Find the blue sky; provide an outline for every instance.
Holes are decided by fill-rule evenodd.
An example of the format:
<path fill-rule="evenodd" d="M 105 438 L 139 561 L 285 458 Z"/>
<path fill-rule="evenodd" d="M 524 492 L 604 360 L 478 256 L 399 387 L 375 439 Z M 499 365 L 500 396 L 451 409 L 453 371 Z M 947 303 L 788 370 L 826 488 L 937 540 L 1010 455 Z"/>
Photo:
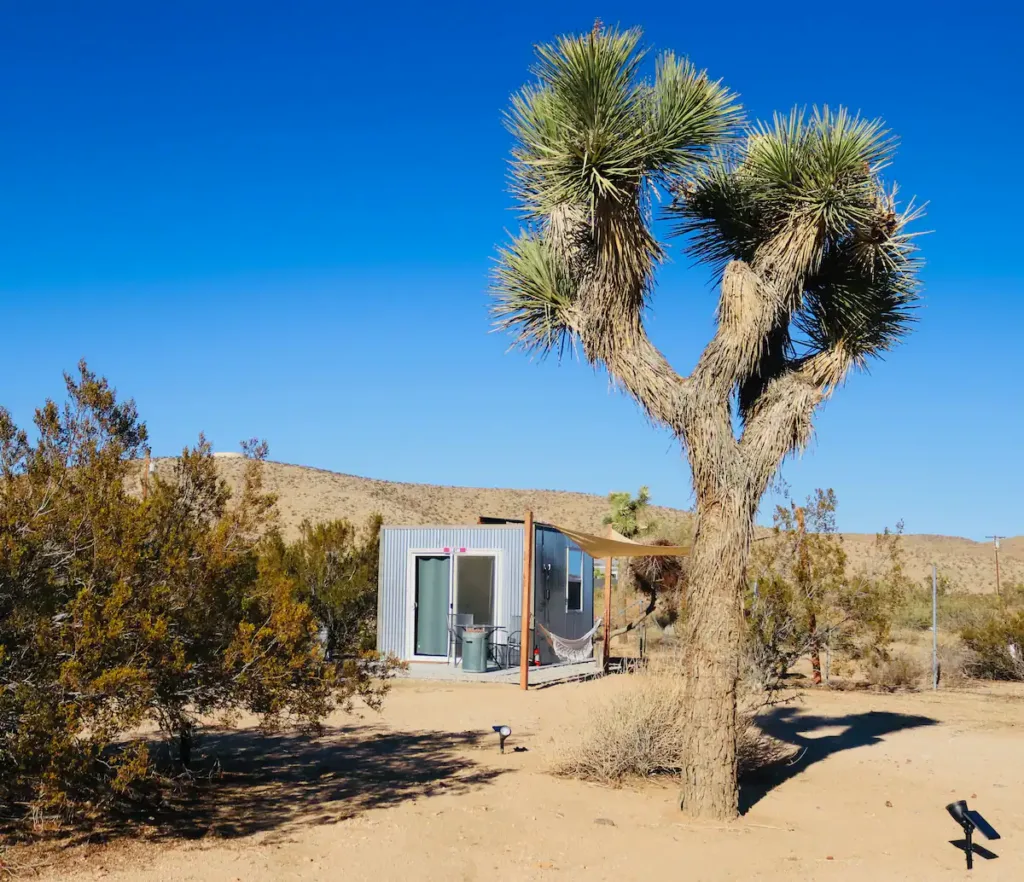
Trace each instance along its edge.
<path fill-rule="evenodd" d="M 840 528 L 870 532 L 903 518 L 908 531 L 970 535 L 1024 533 L 1022 327 L 1024 294 L 1019 248 L 1024 180 L 1018 172 L 1024 70 L 1016 43 L 1022 13 L 977 2 L 954 14 L 929 3 L 751 5 L 566 3 L 561 4 L 262 2 L 38 2 L 4 5 L 0 23 L 0 297 L 4 310 L 0 400 L 23 423 L 81 356 L 137 402 L 149 425 L 156 455 L 173 454 L 204 430 L 217 449 L 235 449 L 242 437 L 266 437 L 274 459 L 387 479 L 468 485 L 556 488 L 601 493 L 648 484 L 659 504 L 690 506 L 689 478 L 677 446 L 584 363 L 531 363 L 488 330 L 486 285 L 495 246 L 517 222 L 503 187 L 509 140 L 500 120 L 509 95 L 525 81 L 534 43 L 603 21 L 644 27 L 649 45 L 686 54 L 736 90 L 753 118 L 797 105 L 841 104 L 884 119 L 903 142 L 891 173 L 906 194 L 928 201 L 924 303 L 917 331 L 902 348 L 847 385 L 819 415 L 813 446 L 782 472 L 795 497 L 832 485 L 840 498 Z M 714 300 L 707 273 L 680 256 L 662 272 L 649 328 L 656 342 L 683 371 L 691 367 L 710 331 Z"/>

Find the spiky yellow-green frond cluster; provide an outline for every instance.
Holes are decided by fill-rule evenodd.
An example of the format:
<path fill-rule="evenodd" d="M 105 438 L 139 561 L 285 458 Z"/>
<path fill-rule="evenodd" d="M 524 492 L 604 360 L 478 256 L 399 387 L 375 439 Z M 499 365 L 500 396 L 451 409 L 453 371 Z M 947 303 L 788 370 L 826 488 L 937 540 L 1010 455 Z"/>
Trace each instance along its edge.
<path fill-rule="evenodd" d="M 588 34 L 564 37 L 537 48 L 536 80 L 514 95 L 505 121 L 515 139 L 511 168 L 511 189 L 530 226 L 501 252 L 494 287 L 497 324 L 511 332 L 516 343 L 533 351 L 546 352 L 563 346 L 569 332 L 568 311 L 585 274 L 598 272 L 615 281 L 631 307 L 640 307 L 661 248 L 649 231 L 650 188 L 682 178 L 715 145 L 726 141 L 740 116 L 732 95 L 685 60 L 668 53 L 657 59 L 653 81 L 640 75 L 646 52 L 641 46 L 639 30 L 596 29 Z"/>
<path fill-rule="evenodd" d="M 918 295 L 919 263 L 907 225 L 921 214 L 912 205 L 903 211 L 897 209 L 894 189 L 885 190 L 880 173 L 889 163 L 896 144 L 880 122 L 825 108 L 808 118 L 799 110 L 752 128 L 743 142 L 719 154 L 682 187 L 669 210 L 679 221 L 677 232 L 689 236 L 691 254 L 721 269 L 731 260 L 744 260 L 767 282 L 778 285 L 785 308 L 779 312 L 769 364 L 761 364 L 764 381 L 794 359 L 840 349 L 858 365 L 892 347 L 907 332 Z"/>

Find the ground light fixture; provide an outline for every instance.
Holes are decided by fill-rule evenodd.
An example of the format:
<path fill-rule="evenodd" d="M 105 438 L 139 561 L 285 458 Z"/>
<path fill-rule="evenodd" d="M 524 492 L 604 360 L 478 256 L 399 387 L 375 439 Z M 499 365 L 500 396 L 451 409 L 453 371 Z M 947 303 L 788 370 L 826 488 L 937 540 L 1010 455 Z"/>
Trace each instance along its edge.
<path fill-rule="evenodd" d="M 963 829 L 965 836 L 963 847 L 965 852 L 967 869 L 971 870 L 973 866 L 973 856 L 976 849 L 973 843 L 973 832 L 978 829 L 986 839 L 992 840 L 1001 838 L 998 833 L 977 811 L 969 809 L 966 800 L 958 800 L 946 806 L 946 810 L 950 815 Z M 977 847 L 977 852 L 983 856 L 994 857 L 991 853 L 981 847 Z M 952 843 L 959 846 L 959 843 Z"/>
<path fill-rule="evenodd" d="M 500 753 L 504 754 L 504 747 L 506 739 L 511 735 L 512 731 L 510 727 L 506 725 L 495 725 L 491 727 L 499 736 Z"/>

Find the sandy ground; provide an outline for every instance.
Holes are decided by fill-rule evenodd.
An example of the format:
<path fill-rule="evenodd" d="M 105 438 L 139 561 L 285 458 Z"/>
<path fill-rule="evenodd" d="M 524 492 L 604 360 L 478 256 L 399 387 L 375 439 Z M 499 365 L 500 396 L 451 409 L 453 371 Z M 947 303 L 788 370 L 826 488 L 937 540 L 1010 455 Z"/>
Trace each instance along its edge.
<path fill-rule="evenodd" d="M 898 695 L 809 691 L 764 717 L 766 729 L 805 749 L 802 759 L 770 780 L 743 787 L 745 815 L 738 823 L 714 825 L 686 823 L 674 806 L 674 788 L 657 784 L 618 790 L 551 777 L 545 768 L 594 696 L 629 685 L 625 676 L 523 692 L 512 686 L 399 682 L 383 714 L 333 718 L 334 729 L 318 740 L 291 735 L 263 736 L 248 728 L 205 736 L 202 751 L 219 757 L 224 773 L 217 802 L 198 805 L 187 823 L 153 824 L 106 845 L 69 846 L 33 879 L 135 882 L 268 882 L 272 880 L 555 880 L 645 880 L 652 877 L 694 880 L 945 880 L 965 877 L 964 854 L 951 843 L 960 833 L 943 808 L 955 798 L 968 798 L 1002 834 L 1002 840 L 982 843 L 996 856 L 975 861 L 976 879 L 1024 879 L 1024 691 L 992 688 L 980 692 Z M 505 755 L 499 754 L 491 724 L 507 723 L 515 730 Z"/>

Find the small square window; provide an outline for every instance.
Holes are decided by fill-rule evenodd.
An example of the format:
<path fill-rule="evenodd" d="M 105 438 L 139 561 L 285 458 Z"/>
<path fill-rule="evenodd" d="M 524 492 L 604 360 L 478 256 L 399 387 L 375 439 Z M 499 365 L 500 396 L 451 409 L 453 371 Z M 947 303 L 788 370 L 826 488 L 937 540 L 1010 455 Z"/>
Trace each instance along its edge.
<path fill-rule="evenodd" d="M 583 608 L 583 588 L 582 583 L 583 561 L 583 554 L 579 549 L 569 548 L 568 553 L 566 596 L 566 608 L 568 612 L 580 612 Z"/>

